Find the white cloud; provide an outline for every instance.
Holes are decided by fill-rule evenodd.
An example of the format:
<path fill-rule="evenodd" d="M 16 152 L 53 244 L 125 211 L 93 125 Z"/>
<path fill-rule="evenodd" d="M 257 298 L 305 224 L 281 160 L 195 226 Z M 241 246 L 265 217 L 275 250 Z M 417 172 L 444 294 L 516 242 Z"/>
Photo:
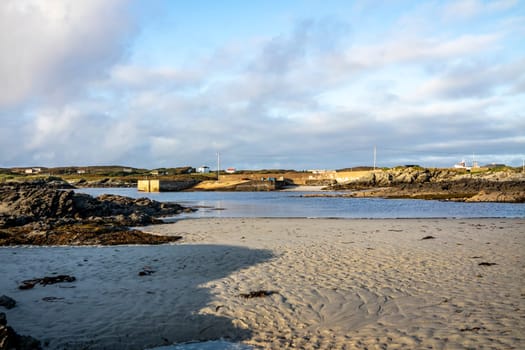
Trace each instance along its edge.
<path fill-rule="evenodd" d="M 164 159 L 168 160 L 166 163 L 169 164 L 169 160 L 181 151 L 185 145 L 176 138 L 172 137 L 159 136 L 151 137 L 151 154 L 155 154 L 159 159 Z"/>
<path fill-rule="evenodd" d="M 23 137 L 27 142 L 21 145 L 22 151 L 28 153 L 33 161 L 44 160 L 51 162 L 59 160 L 64 164 L 76 164 L 80 158 L 87 162 L 106 163 L 119 156 L 127 150 L 122 148 L 122 144 L 126 147 L 134 137 L 128 132 L 120 132 L 122 124 L 106 116 L 93 111 L 82 111 L 73 106 L 65 106 L 64 108 L 56 109 L 38 110 L 31 123 L 25 126 L 23 130 Z M 126 124 L 125 128 L 129 129 L 130 125 Z"/>
<path fill-rule="evenodd" d="M 445 6 L 443 11 L 446 18 L 461 19 L 474 17 L 483 14 L 491 13 L 494 11 L 504 11 L 513 8 L 519 2 L 516 0 L 491 0 L 487 1 L 477 0 L 455 0 L 450 2 L 447 6 Z"/>
<path fill-rule="evenodd" d="M 389 64 L 410 63 L 417 63 L 431 62 L 435 60 L 454 59 L 454 58 L 470 56 L 489 50 L 496 44 L 500 36 L 496 34 L 480 34 L 478 35 L 466 34 L 457 37 L 447 38 L 443 38 L 437 37 L 431 38 L 409 37 L 391 38 L 386 42 L 372 45 L 352 47 L 345 54 L 346 67 L 379 68 Z"/>
<path fill-rule="evenodd" d="M 0 87 L 0 106 L 7 106 L 22 103 L 28 100 L 48 101 L 53 100 L 66 101 L 68 97 L 74 95 L 92 79 L 107 74 L 107 69 L 119 59 L 125 51 L 125 38 L 133 28 L 124 6 L 126 2 L 120 0 L 110 1 L 98 0 L 86 1 L 64 0 L 37 0 L 29 1 L 5 0 L 0 3 L 0 76 L 2 80 Z"/>
<path fill-rule="evenodd" d="M 188 70 L 176 69 L 168 67 L 158 67 L 148 68 L 135 65 L 117 65 L 111 71 L 110 82 L 119 88 L 132 89 L 134 88 L 143 89 L 180 88 L 189 86 L 193 86 L 199 82 L 202 77 L 197 72 L 193 72 Z"/>
<path fill-rule="evenodd" d="M 519 93 L 518 85 L 520 80 L 525 80 L 525 60 L 523 59 L 505 64 L 495 64 L 479 63 L 468 65 L 460 65 L 440 75 L 428 80 L 418 88 L 418 95 L 422 96 L 437 98 L 465 98 L 480 97 L 513 93 Z"/>
<path fill-rule="evenodd" d="M 378 146 L 385 161 L 428 159 L 449 158 L 470 148 L 480 149 L 487 154 L 497 153 L 500 143 L 493 141 L 480 148 L 481 140 L 499 140 L 507 153 L 523 150 L 523 104 L 515 94 L 523 93 L 523 54 L 518 47 L 514 55 L 507 55 L 509 30 L 443 30 L 428 24 L 423 32 L 384 28 L 385 35 L 363 41 L 347 39 L 360 35 L 359 28 L 351 28 L 340 21 L 327 19 L 300 21 L 291 29 L 273 37 L 258 37 L 243 43 L 228 43 L 206 56 L 197 57 L 191 62 L 159 66 L 126 59 L 127 44 L 133 32 L 133 19 L 119 12 L 127 7 L 124 2 L 94 2 L 54 1 L 50 7 L 42 7 L 43 2 L 9 2 L 0 4 L 0 29 L 10 28 L 16 20 L 26 25 L 16 27 L 11 38 L 0 31 L 1 51 L 18 43 L 11 56 L 0 58 L 0 71 L 13 86 L 1 85 L 0 110 L 0 162 L 12 164 L 46 163 L 40 165 L 117 163 L 145 167 L 196 165 L 213 162 L 217 150 L 222 151 L 229 165 L 237 167 L 283 167 L 287 168 L 338 167 L 369 163 L 373 144 Z M 421 9 L 418 23 L 431 22 L 432 16 Z M 470 12 L 475 13 L 482 3 L 472 2 Z M 435 158 L 430 154 L 436 150 L 444 152 Z M 17 141 L 22 147 L 12 147 Z"/>

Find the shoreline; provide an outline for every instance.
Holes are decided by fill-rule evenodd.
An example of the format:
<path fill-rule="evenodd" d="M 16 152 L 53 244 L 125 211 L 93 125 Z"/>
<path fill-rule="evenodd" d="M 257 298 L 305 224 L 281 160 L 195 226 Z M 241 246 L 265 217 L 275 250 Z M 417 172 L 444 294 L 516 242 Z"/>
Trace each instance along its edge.
<path fill-rule="evenodd" d="M 335 217 L 337 216 L 329 217 L 322 216 L 316 217 L 288 216 L 252 216 L 248 217 L 230 216 L 222 216 L 220 217 L 169 217 L 164 223 L 152 225 L 153 226 L 168 225 L 176 223 L 180 221 L 193 220 L 211 220 L 218 219 L 216 220 L 240 219 L 283 220 L 340 220 L 359 221 L 406 220 L 496 220 L 500 219 L 511 220 L 524 220 L 525 217 L 521 216 L 500 216 L 472 217 L 449 217 L 445 216 L 437 217 Z M 136 226 L 131 229 L 139 229 L 147 234 L 146 230 L 152 226 Z"/>
<path fill-rule="evenodd" d="M 461 349 L 524 348 L 525 344 L 524 270 L 525 218 L 449 219 L 345 219 L 253 218 L 198 218 L 147 227 L 155 234 L 182 236 L 180 243 L 156 246 L 68 247 L 5 247 L 0 255 L 1 291 L 18 301 L 18 306 L 6 312 L 11 325 L 19 334 L 27 334 L 49 343 L 48 349 L 67 347 L 138 349 L 192 341 L 226 340 L 266 349 L 305 349 L 424 348 Z M 21 292 L 16 286 L 22 280 L 54 273 L 74 275 L 78 279 L 70 285 L 54 285 Z M 259 291 L 274 292 L 259 298 L 247 299 L 240 295 Z M 137 273 L 147 268 L 154 272 L 141 278 Z"/>

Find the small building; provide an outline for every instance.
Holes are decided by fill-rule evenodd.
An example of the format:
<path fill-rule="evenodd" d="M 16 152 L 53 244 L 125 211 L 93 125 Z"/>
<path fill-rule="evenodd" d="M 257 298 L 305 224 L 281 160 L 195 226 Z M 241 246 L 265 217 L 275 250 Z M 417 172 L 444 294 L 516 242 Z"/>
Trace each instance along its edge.
<path fill-rule="evenodd" d="M 77 172 L 77 174 L 86 174 L 86 170 L 84 169 L 78 169 Z"/>
<path fill-rule="evenodd" d="M 27 168 L 29 169 L 25 169 L 24 172 L 26 174 L 37 174 L 41 172 L 41 168 Z"/>
<path fill-rule="evenodd" d="M 456 169 L 464 169 L 469 170 L 472 168 L 468 166 L 467 165 L 467 164 L 465 160 L 462 160 L 462 161 L 455 164 L 454 167 Z"/>
<path fill-rule="evenodd" d="M 197 169 L 197 173 L 201 173 L 205 174 L 210 173 L 210 168 L 207 166 L 202 166 L 198 168 Z"/>
<path fill-rule="evenodd" d="M 465 160 L 462 160 L 462 161 L 455 164 L 454 167 L 456 169 L 465 169 L 468 171 L 470 171 L 472 169 L 476 169 L 480 168 L 479 164 L 478 162 L 473 160 L 471 166 L 469 166 Z"/>
<path fill-rule="evenodd" d="M 236 169 L 231 167 L 229 169 L 228 167 L 225 171 L 226 173 L 231 174 L 235 173 L 236 171 Z"/>

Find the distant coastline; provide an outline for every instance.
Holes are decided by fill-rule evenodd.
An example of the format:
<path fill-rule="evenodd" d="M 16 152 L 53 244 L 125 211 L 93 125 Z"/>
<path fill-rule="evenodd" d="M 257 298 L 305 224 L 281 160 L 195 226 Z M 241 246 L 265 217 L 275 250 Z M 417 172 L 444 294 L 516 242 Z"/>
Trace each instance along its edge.
<path fill-rule="evenodd" d="M 192 167 L 164 168 L 151 170 L 121 167 L 120 166 L 49 168 L 40 167 L 0 169 L 0 183 L 11 182 L 28 182 L 40 180 L 50 182 L 54 180 L 67 182 L 72 187 L 80 188 L 137 187 L 140 181 L 156 181 L 158 188 L 151 191 L 253 191 L 286 190 L 307 186 L 325 190 L 329 197 L 333 195 L 332 191 L 347 192 L 337 195 L 355 197 L 406 198 L 464 201 L 525 203 L 525 173 L 521 167 L 516 168 L 494 165 L 494 167 L 464 168 L 423 168 L 416 166 L 405 166 L 376 169 L 364 167 L 335 170 L 316 170 L 306 171 L 284 170 L 255 170 L 237 171 L 233 173 L 229 171 L 198 173 Z"/>

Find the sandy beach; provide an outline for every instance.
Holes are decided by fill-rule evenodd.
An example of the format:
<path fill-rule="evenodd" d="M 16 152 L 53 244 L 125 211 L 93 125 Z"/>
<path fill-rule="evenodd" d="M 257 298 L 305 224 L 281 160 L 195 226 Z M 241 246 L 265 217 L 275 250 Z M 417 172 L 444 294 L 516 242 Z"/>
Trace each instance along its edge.
<path fill-rule="evenodd" d="M 183 342 L 225 339 L 264 349 L 524 349 L 525 343 L 525 219 L 385 219 L 381 220 L 223 218 L 184 220 L 171 224 L 147 227 L 150 232 L 183 236 L 181 243 L 159 246 L 0 248 L 0 292 L 17 300 L 18 306 L 6 312 L 10 325 L 21 334 L 29 334 L 43 341 L 49 349 L 68 348 L 104 349 L 140 349 Z M 70 274 L 77 278 L 76 282 L 36 287 L 31 290 L 18 290 L 21 280 L 53 274 Z M 265 297 L 245 298 L 239 295 L 256 291 L 274 292 Z M 151 275 L 139 276 L 140 271 L 151 271 Z"/>

